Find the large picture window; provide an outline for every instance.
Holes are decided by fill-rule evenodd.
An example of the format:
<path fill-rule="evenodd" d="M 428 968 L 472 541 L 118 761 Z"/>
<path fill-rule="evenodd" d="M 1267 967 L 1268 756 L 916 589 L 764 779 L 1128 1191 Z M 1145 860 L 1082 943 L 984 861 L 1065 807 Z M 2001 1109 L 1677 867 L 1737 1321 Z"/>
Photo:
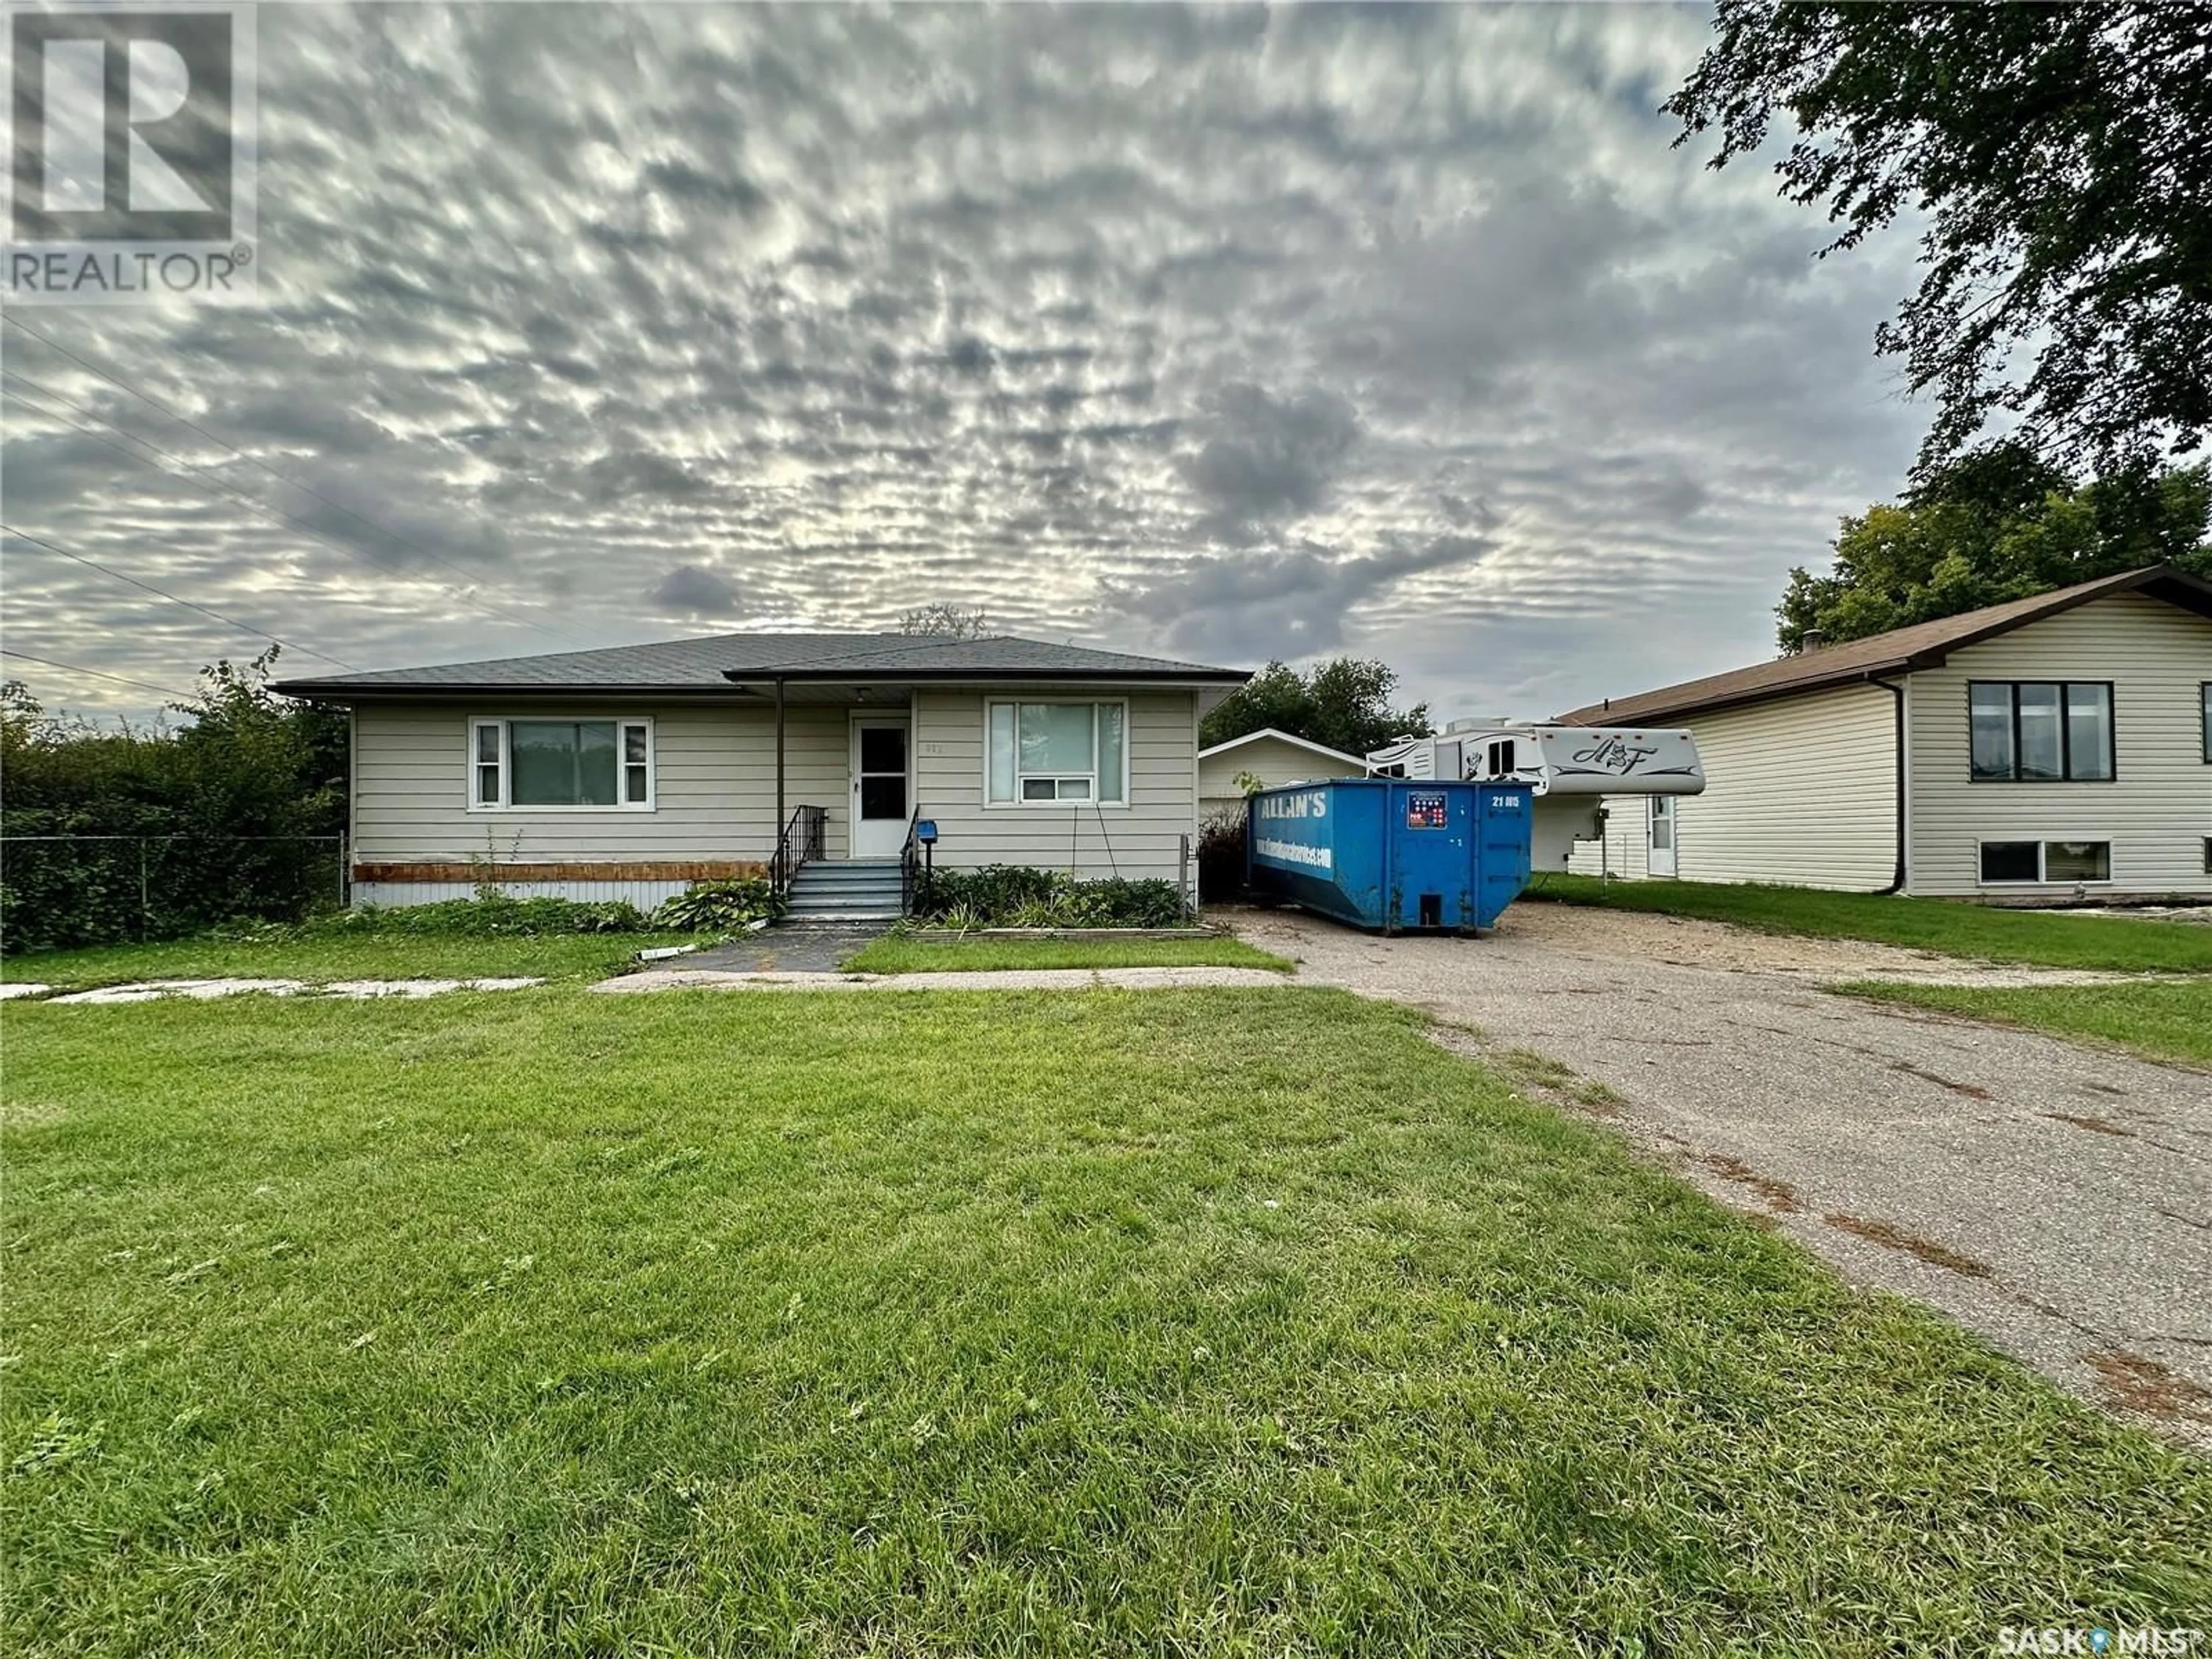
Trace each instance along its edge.
<path fill-rule="evenodd" d="M 992 805 L 1035 805 L 1081 802 L 1121 804 L 1126 801 L 1126 705 L 1119 702 L 994 702 L 988 710 L 987 802 Z"/>
<path fill-rule="evenodd" d="M 653 805 L 653 731 L 650 720 L 508 718 L 474 720 L 471 728 L 470 807 L 471 811 L 532 810 L 650 811 Z"/>
<path fill-rule="evenodd" d="M 1976 682 L 1969 685 L 1971 778 L 1976 781 L 2109 781 L 2115 777 L 2112 686 L 2103 683 Z"/>

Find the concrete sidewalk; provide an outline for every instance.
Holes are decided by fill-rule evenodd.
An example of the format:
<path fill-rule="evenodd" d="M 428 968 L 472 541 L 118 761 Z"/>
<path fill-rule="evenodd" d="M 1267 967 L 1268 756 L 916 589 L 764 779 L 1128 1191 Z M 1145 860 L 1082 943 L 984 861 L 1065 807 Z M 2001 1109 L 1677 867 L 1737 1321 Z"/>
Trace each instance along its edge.
<path fill-rule="evenodd" d="M 1159 989 L 1198 987 L 1279 987 L 1291 982 L 1286 975 L 1268 969 L 1199 966 L 1180 967 L 942 971 L 889 975 L 784 971 L 731 972 L 686 968 L 643 970 L 596 983 L 589 989 L 604 994 L 646 994 L 673 990 L 777 991 L 954 990 L 960 991 L 1078 990 L 1102 988 Z"/>

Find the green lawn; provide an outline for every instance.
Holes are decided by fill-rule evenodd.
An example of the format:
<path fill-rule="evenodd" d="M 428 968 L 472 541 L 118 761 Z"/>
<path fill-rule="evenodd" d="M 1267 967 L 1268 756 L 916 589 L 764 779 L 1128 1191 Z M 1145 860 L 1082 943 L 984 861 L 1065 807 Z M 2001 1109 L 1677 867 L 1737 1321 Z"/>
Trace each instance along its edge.
<path fill-rule="evenodd" d="M 618 971 L 639 949 L 696 940 L 696 936 L 676 934 L 612 934 L 503 938 L 365 933 L 356 936 L 228 939 L 204 938 L 41 952 L 0 959 L 0 981 L 48 983 L 66 991 L 146 979 L 220 977 L 292 978 L 318 982 L 358 979 L 541 976 L 559 979 L 598 979 Z"/>
<path fill-rule="evenodd" d="M 2212 1605 L 2212 1476 L 2173 1449 L 2073 1402 L 1923 1310 L 1848 1289 L 1798 1249 L 1429 1043 L 1407 1012 L 1328 991 L 625 997 L 556 988 L 410 1004 L 251 1003 L 6 1008 L 6 1386 L 0 1393 L 8 1653 L 110 1655 L 1040 1654 L 1982 1652 L 1999 1624 L 2174 1623 Z"/>
<path fill-rule="evenodd" d="M 1851 981 L 1832 988 L 1849 994 L 2044 1030 L 2057 1036 L 2114 1043 L 2154 1059 L 2212 1066 L 2212 978 L 2120 984 L 2016 988 L 1973 988 L 1878 981 Z"/>
<path fill-rule="evenodd" d="M 1772 885 L 1615 880 L 1601 884 L 1596 878 L 1548 872 L 1528 891 L 1528 898 L 1712 920 L 1776 933 L 1867 940 L 1989 961 L 2098 969 L 2212 973 L 2212 927 L 2149 920 L 2003 909 L 1959 902 L 1843 893 Z"/>
<path fill-rule="evenodd" d="M 1285 958 L 1230 938 L 1112 941 L 971 939 L 955 942 L 933 942 L 888 935 L 873 941 L 841 964 L 850 971 L 891 974 L 957 970 L 1181 966 L 1248 967 L 1289 973 L 1295 964 Z"/>

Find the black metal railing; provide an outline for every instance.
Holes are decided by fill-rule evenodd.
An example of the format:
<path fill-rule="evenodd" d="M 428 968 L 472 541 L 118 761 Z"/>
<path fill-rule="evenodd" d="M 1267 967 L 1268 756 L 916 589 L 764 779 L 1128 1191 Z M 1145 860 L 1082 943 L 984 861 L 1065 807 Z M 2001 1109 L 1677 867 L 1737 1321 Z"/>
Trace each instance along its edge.
<path fill-rule="evenodd" d="M 801 805 L 793 808 L 770 864 L 771 890 L 780 897 L 787 895 L 800 868 L 808 861 L 824 859 L 827 810 L 824 806 Z"/>
<path fill-rule="evenodd" d="M 916 827 L 921 821 L 921 808 L 917 805 L 911 815 L 900 854 L 901 878 L 900 915 L 903 917 L 913 914 L 923 848 L 916 837 Z"/>

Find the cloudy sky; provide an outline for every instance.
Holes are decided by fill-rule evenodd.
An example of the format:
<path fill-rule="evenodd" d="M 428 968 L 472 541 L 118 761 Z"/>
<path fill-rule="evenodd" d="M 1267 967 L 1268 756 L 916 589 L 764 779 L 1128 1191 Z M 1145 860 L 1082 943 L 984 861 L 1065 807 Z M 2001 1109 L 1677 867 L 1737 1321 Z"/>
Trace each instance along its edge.
<path fill-rule="evenodd" d="M 1702 47 L 1702 8 L 999 9 L 267 5 L 259 8 L 261 297 L 255 309 L 32 309 L 4 335 L 7 522 L 290 642 L 295 672 L 398 665 L 751 629 L 882 629 L 930 601 L 986 607 L 1003 630 L 1243 665 L 1346 651 L 1385 658 L 1439 714 L 1542 714 L 1771 654 L 1771 608 L 1789 566 L 1822 559 L 1838 514 L 1895 493 L 1923 422 L 1869 348 L 1874 325 L 1910 283 L 1908 238 L 1819 264 L 1820 216 L 1778 202 L 1763 170 L 1708 171 L 1655 112 Z M 38 546 L 5 545 L 7 647 L 162 687 L 263 641 Z M 143 710 L 154 694 L 9 659 L 49 706 Z M 191 418 L 195 432 L 84 365 Z"/>

